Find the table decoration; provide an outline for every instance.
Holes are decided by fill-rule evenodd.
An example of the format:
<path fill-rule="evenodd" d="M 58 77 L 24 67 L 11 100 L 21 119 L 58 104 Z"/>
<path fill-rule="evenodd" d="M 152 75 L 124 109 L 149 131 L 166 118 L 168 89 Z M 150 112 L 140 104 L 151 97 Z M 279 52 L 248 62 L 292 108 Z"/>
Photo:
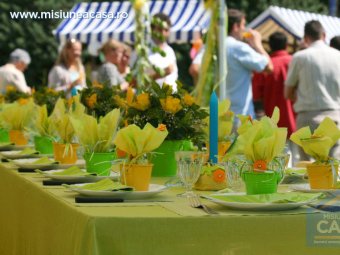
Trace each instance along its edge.
<path fill-rule="evenodd" d="M 212 95 L 211 93 L 210 103 L 209 124 L 209 161 L 212 163 L 217 163 L 218 159 L 218 99 L 216 93 L 213 91 Z"/>
<path fill-rule="evenodd" d="M 292 134 L 290 138 L 293 142 L 302 147 L 304 151 L 315 159 L 315 163 L 306 165 L 310 185 L 312 189 L 330 189 L 335 188 L 338 174 L 338 170 L 339 164 L 337 160 L 329 156 L 330 149 L 332 148 L 340 137 L 340 131 L 335 122 L 329 118 L 327 116 L 320 124 L 316 130 L 312 133 L 309 127 L 303 127 Z"/>
<path fill-rule="evenodd" d="M 59 98 L 65 98 L 65 92 L 63 91 L 57 91 L 51 88 L 46 87 L 48 86 L 43 86 L 34 91 L 32 94 L 34 101 L 37 105 L 42 106 L 46 105 L 47 115 L 50 115 L 52 112 L 56 103 Z"/>
<path fill-rule="evenodd" d="M 134 187 L 138 191 L 144 191 L 148 190 L 153 166 L 148 158 L 148 155 L 162 144 L 168 134 L 166 126 L 161 124 L 158 128 L 155 128 L 148 122 L 143 129 L 133 124 L 119 130 L 114 140 L 114 144 L 121 150 L 127 153 L 127 162 L 124 162 L 121 166 L 121 183 Z"/>
<path fill-rule="evenodd" d="M 120 109 L 113 109 L 103 117 L 99 117 L 99 120 L 89 115 L 85 114 L 69 117 L 74 128 L 75 135 L 78 139 L 80 144 L 84 149 L 84 158 L 86 162 L 86 168 L 88 172 L 106 176 L 110 175 L 112 162 L 117 156 L 113 150 L 113 141 L 119 124 L 120 114 Z"/>
<path fill-rule="evenodd" d="M 50 117 L 50 119 L 57 134 L 57 141 L 53 143 L 53 148 L 55 160 L 65 164 L 71 164 L 77 162 L 77 149 L 80 145 L 75 143 L 74 142 L 75 131 L 70 119 L 70 116 L 79 116 L 85 113 L 85 108 L 79 101 L 79 97 L 72 97 L 73 103 L 67 107 L 67 102 L 63 99 L 59 98 Z"/>
<path fill-rule="evenodd" d="M 197 181 L 193 187 L 197 190 L 207 190 L 216 191 L 224 189 L 228 186 L 226 184 L 226 180 L 225 171 L 223 165 L 214 165 L 206 164 L 208 165 L 203 165 L 202 168 L 200 175 Z"/>
<path fill-rule="evenodd" d="M 142 128 L 148 123 L 155 127 L 161 124 L 166 125 L 169 134 L 163 144 L 156 150 L 157 154 L 151 159 L 154 165 L 153 172 L 153 176 L 176 176 L 176 162 L 174 152 L 180 150 L 191 150 L 192 143 L 201 147 L 205 140 L 205 135 L 204 128 L 206 124 L 204 120 L 208 115 L 207 111 L 196 104 L 194 99 L 179 85 L 177 92 L 172 91 L 171 87 L 165 84 L 161 87 L 157 84 L 152 84 L 145 92 L 135 96 L 132 91 L 128 89 L 126 98 L 120 98 L 120 105 L 126 110 L 124 118 L 128 124 L 134 124 Z"/>
<path fill-rule="evenodd" d="M 264 116 L 260 121 L 254 120 L 249 126 L 246 122 L 238 128 L 239 135 L 236 141 L 230 151 L 230 156 L 243 154 L 245 159 L 240 167 L 240 173 L 245 183 L 247 194 L 256 194 L 275 193 L 277 190 L 277 186 L 283 177 L 283 172 L 285 165 L 285 157 L 280 155 L 283 151 L 285 145 L 287 133 L 287 129 L 277 127 L 277 123 L 279 119 L 279 111 L 276 107 L 271 118 Z"/>
<path fill-rule="evenodd" d="M 24 133 L 26 128 L 29 126 L 32 120 L 31 116 L 33 115 L 35 109 L 35 105 L 32 99 L 28 99 L 22 103 L 16 102 L 5 105 L 0 113 L 0 118 L 5 128 L 9 131 L 9 135 L 10 141 L 16 145 L 24 145 L 28 144 L 28 136 Z"/>

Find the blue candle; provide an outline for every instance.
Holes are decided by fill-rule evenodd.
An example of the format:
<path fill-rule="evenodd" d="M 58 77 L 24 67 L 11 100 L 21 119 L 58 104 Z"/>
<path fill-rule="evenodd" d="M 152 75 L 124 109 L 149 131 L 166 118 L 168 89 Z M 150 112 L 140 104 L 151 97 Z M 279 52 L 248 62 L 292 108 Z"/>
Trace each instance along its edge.
<path fill-rule="evenodd" d="M 209 124 L 210 122 L 209 129 L 209 158 L 211 163 L 217 163 L 218 159 L 217 157 L 218 155 L 218 100 L 217 96 L 215 92 L 214 91 L 211 95 L 210 102 L 210 119 Z"/>

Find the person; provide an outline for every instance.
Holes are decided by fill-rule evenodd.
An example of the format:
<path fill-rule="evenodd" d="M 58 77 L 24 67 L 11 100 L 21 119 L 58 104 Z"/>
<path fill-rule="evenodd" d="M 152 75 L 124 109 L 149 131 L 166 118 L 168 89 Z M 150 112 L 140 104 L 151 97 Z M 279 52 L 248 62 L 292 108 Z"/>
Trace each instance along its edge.
<path fill-rule="evenodd" d="M 131 48 L 127 45 L 123 43 L 123 54 L 121 60 L 118 64 L 117 67 L 119 72 L 124 79 L 130 72 L 130 65 L 129 67 L 131 52 Z"/>
<path fill-rule="evenodd" d="M 2 94 L 6 93 L 6 87 L 10 85 L 14 87 L 19 91 L 26 93 L 31 93 L 31 88 L 27 85 L 23 71 L 24 73 L 31 61 L 30 55 L 27 51 L 18 48 L 14 50 L 14 51 L 10 53 L 9 62 L 6 64 L 0 67 L 0 90 Z"/>
<path fill-rule="evenodd" d="M 173 91 L 177 91 L 177 86 L 176 81 L 178 78 L 178 70 L 176 56 L 173 49 L 166 42 L 170 34 L 171 23 L 170 18 L 166 15 L 162 13 L 157 13 L 159 14 L 154 15 L 152 19 L 151 30 L 152 28 L 152 45 L 161 49 L 164 53 L 164 55 L 158 51 L 149 53 L 148 58 L 151 64 L 162 71 L 162 73 L 153 72 L 149 75 L 161 86 L 165 83 L 172 87 Z"/>
<path fill-rule="evenodd" d="M 196 55 L 192 61 L 192 62 L 189 68 L 189 73 L 192 77 L 193 79 L 194 85 L 196 85 L 198 81 L 200 70 L 201 65 L 205 50 L 205 46 L 202 46 L 199 51 Z"/>
<path fill-rule="evenodd" d="M 271 52 L 270 57 L 274 68 L 273 72 L 269 74 L 259 73 L 255 73 L 253 79 L 253 94 L 254 102 L 258 102 L 263 105 L 264 115 L 271 116 L 276 106 L 280 109 L 280 119 L 278 123 L 278 127 L 287 127 L 288 135 L 289 137 L 296 128 L 295 115 L 291 101 L 286 99 L 284 96 L 284 83 L 286 79 L 289 64 L 292 58 L 292 57 L 287 51 L 287 36 L 281 32 L 274 32 L 269 37 L 269 45 Z"/>
<path fill-rule="evenodd" d="M 48 78 L 48 87 L 52 88 L 58 91 L 65 91 L 67 97 L 76 94 L 78 90 L 81 90 L 86 87 L 85 74 L 85 70 L 81 60 L 82 49 L 82 45 L 78 40 L 72 39 L 66 42 L 61 51 L 55 64 L 49 73 Z"/>
<path fill-rule="evenodd" d="M 324 118 L 328 116 L 336 122 L 340 128 L 340 52 L 337 50 L 326 45 L 325 41 L 325 31 L 320 22 L 316 20 L 311 20 L 305 24 L 304 31 L 304 40 L 307 46 L 307 49 L 295 53 L 289 67 L 286 81 L 285 82 L 285 98 L 295 101 L 294 108 L 297 114 L 296 124 L 298 129 L 309 125 L 312 131 L 317 127 Z M 330 153 L 331 157 L 340 158 L 339 144 L 335 144 Z M 310 160 L 311 158 L 300 149 L 300 160 Z"/>
<path fill-rule="evenodd" d="M 118 66 L 122 61 L 124 50 L 123 44 L 113 39 L 111 39 L 105 43 L 100 50 L 104 55 L 105 63 L 101 65 L 98 71 L 97 79 L 99 83 L 105 84 L 111 87 L 114 86 L 120 86 L 121 89 L 127 89 L 128 83 L 124 79 L 118 70 Z"/>
<path fill-rule="evenodd" d="M 261 40 L 261 36 L 258 31 L 252 30 L 246 31 L 245 27 L 246 19 L 245 14 L 238 10 L 232 9 L 228 9 L 228 35 L 226 40 L 228 71 L 226 85 L 226 91 L 227 97 L 231 102 L 231 110 L 236 114 L 251 115 L 249 116 L 254 117 L 254 109 L 251 82 L 252 72 L 255 71 L 259 72 L 266 71 L 270 72 L 273 70 L 273 66 L 269 56 L 264 49 Z M 244 37 L 245 32 L 249 33 L 248 34 L 247 38 Z M 245 39 L 247 43 L 241 41 Z"/>
<path fill-rule="evenodd" d="M 340 51 L 340 36 L 334 36 L 330 41 L 330 46 Z"/>

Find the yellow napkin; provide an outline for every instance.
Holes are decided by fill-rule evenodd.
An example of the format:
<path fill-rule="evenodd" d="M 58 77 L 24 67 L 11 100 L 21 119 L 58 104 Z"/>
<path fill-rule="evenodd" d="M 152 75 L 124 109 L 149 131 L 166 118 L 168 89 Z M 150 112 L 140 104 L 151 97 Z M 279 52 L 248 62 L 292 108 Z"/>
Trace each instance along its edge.
<path fill-rule="evenodd" d="M 334 145 L 340 137 L 340 131 L 334 121 L 327 117 L 320 123 L 318 128 L 312 133 L 309 127 L 304 127 L 298 130 L 292 134 L 290 138 L 293 142 L 302 147 L 305 152 L 306 153 L 314 158 L 318 161 L 328 161 L 329 157 L 329 151 Z"/>
<path fill-rule="evenodd" d="M 16 154 L 18 155 L 28 155 L 39 154 L 39 152 L 32 148 L 28 147 L 26 148 L 21 151 Z"/>
<path fill-rule="evenodd" d="M 41 158 L 36 160 L 30 163 L 26 163 L 29 164 L 33 164 L 31 165 L 40 164 L 58 164 L 58 162 L 53 160 L 54 159 L 51 159 L 47 157 L 43 157 Z"/>
<path fill-rule="evenodd" d="M 146 153 L 150 152 L 154 150 L 160 146 L 163 142 L 168 134 L 168 132 L 166 129 L 162 131 L 158 128 L 154 128 L 150 123 L 147 123 L 143 129 L 142 129 L 135 125 L 130 125 L 118 131 L 116 136 L 114 140 L 114 144 L 121 150 L 132 156 L 134 158 Z"/>
<path fill-rule="evenodd" d="M 287 128 L 278 128 L 277 125 L 279 114 L 278 109 L 276 109 L 273 114 L 272 118 L 265 116 L 259 121 L 253 121 L 251 125 L 244 126 L 235 143 L 230 150 L 229 155 L 239 154 L 243 154 L 248 159 L 254 162 L 258 160 L 263 160 L 269 162 L 275 157 L 279 155 L 283 150 L 285 145 L 287 134 Z"/>

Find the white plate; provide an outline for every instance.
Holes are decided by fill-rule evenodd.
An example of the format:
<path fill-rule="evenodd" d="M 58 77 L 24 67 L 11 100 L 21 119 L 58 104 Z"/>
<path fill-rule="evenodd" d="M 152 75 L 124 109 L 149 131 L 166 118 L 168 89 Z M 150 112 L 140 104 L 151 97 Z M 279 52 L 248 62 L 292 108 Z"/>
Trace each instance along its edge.
<path fill-rule="evenodd" d="M 12 150 L 10 151 L 4 151 L 0 152 L 0 155 L 8 159 L 14 159 L 31 158 L 38 158 L 44 156 L 40 154 L 32 154 L 20 155 L 21 150 Z"/>
<path fill-rule="evenodd" d="M 154 184 L 150 184 L 149 189 L 148 191 L 100 191 L 86 190 L 75 187 L 74 186 L 82 186 L 87 184 L 85 183 L 81 183 L 83 184 L 76 184 L 72 187 L 71 186 L 68 188 L 82 195 L 94 197 L 98 196 L 101 197 L 121 198 L 122 199 L 131 200 L 146 199 L 156 195 L 160 193 L 166 189 L 166 186 L 162 185 Z"/>
<path fill-rule="evenodd" d="M 226 194 L 214 194 L 214 197 L 207 196 L 202 196 L 204 197 L 215 203 L 225 206 L 231 209 L 241 210 L 254 211 L 275 211 L 290 210 L 295 209 L 302 206 L 307 204 L 311 202 L 310 201 L 291 203 L 257 203 L 235 202 L 230 202 L 222 200 L 215 198 L 217 196 L 226 196 Z M 231 193 L 230 195 L 236 195 L 232 193 Z"/>
<path fill-rule="evenodd" d="M 120 174 L 113 172 L 112 171 L 110 176 L 103 176 L 85 175 L 87 176 L 79 175 L 58 175 L 54 174 L 62 171 L 65 171 L 61 169 L 52 169 L 54 170 L 50 170 L 40 173 L 46 177 L 57 180 L 68 181 L 73 181 L 78 182 L 76 181 L 85 182 L 95 182 L 105 178 L 110 178 L 114 180 L 118 180 Z M 87 171 L 85 169 L 80 169 L 85 172 Z"/>
<path fill-rule="evenodd" d="M 295 191 L 310 193 L 327 192 L 340 192 L 340 189 L 311 189 L 309 183 L 305 183 L 307 184 L 300 184 L 292 185 L 290 188 Z"/>
<path fill-rule="evenodd" d="M 32 145 L 19 145 L 9 144 L 5 145 L 3 144 L 1 145 L 0 143 L 0 151 L 18 150 L 22 150 L 26 148 L 31 148 L 34 146 Z"/>
<path fill-rule="evenodd" d="M 25 169 L 39 169 L 43 170 L 58 169 L 65 169 L 75 165 L 79 167 L 84 167 L 85 165 L 85 161 L 82 159 L 76 160 L 78 161 L 74 164 L 33 164 L 31 163 L 37 160 L 36 158 L 31 158 L 29 159 L 19 159 L 13 160 L 11 161 L 19 167 Z"/>

